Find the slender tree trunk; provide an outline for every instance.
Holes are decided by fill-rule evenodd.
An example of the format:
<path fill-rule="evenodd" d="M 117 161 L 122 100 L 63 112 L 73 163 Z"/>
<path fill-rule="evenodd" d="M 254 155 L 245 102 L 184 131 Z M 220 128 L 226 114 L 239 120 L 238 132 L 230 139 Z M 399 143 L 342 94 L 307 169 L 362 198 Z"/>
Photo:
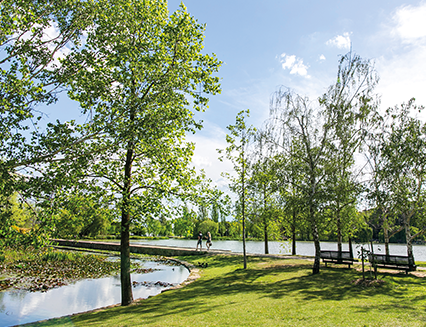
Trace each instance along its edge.
<path fill-rule="evenodd" d="M 133 297 L 130 273 L 130 249 L 129 238 L 130 216 L 130 197 L 131 175 L 132 168 L 133 146 L 132 142 L 129 142 L 126 158 L 123 197 L 122 217 L 121 226 L 121 290 L 122 306 L 130 305 L 133 301 Z"/>
<path fill-rule="evenodd" d="M 266 213 L 266 194 L 265 185 L 263 185 L 263 191 L 264 217 L 263 226 L 264 224 L 264 246 L 265 254 L 269 254 L 268 239 L 268 233 L 267 229 L 268 225 L 268 221 Z"/>
<path fill-rule="evenodd" d="M 390 237 L 389 236 L 389 231 L 386 225 L 387 224 L 384 224 L 383 229 L 384 236 L 385 248 L 385 255 L 388 257 L 390 255 L 389 242 Z"/>
<path fill-rule="evenodd" d="M 337 213 L 337 221 L 336 219 L 337 227 L 337 244 L 339 256 L 341 256 L 342 248 L 342 239 L 341 222 L 340 210 L 338 208 L 336 215 Z"/>
<path fill-rule="evenodd" d="M 352 244 L 352 238 L 349 236 L 348 242 L 350 255 L 351 258 L 354 258 Z"/>
<path fill-rule="evenodd" d="M 244 152 L 245 142 L 243 142 L 242 163 L 242 193 L 241 197 L 242 201 L 242 218 L 243 238 L 243 265 L 244 269 L 247 269 L 246 247 L 245 226 L 245 159 Z"/>
<path fill-rule="evenodd" d="M 404 225 L 406 238 L 407 250 L 407 255 L 412 261 L 414 264 L 414 258 L 412 244 L 412 240 L 413 240 L 410 229 L 410 224 L 406 222 L 406 219 L 404 219 Z"/>
<path fill-rule="evenodd" d="M 313 221 L 312 224 L 312 232 L 314 241 L 315 251 L 315 256 L 313 268 L 312 274 L 318 274 L 320 271 L 320 250 L 321 252 L 320 245 L 319 236 L 317 226 L 315 221 Z"/>
<path fill-rule="evenodd" d="M 293 208 L 293 215 L 292 232 L 292 255 L 296 255 L 296 212 Z"/>
<path fill-rule="evenodd" d="M 318 274 L 320 271 L 320 250 L 321 252 L 320 246 L 319 235 L 315 217 L 314 207 L 313 206 L 312 199 L 310 199 L 309 207 L 309 211 L 311 223 L 313 242 L 314 240 L 315 252 L 315 256 L 313 268 L 313 274 Z"/>
<path fill-rule="evenodd" d="M 130 233 L 130 208 L 131 192 L 130 194 L 132 179 L 132 167 L 134 151 L 133 127 L 135 116 L 135 108 L 130 108 L 129 118 L 130 124 L 130 139 L 128 140 L 127 147 L 126 160 L 124 170 L 124 176 L 122 212 L 121 231 L 121 268 L 120 272 L 121 286 L 122 306 L 130 305 L 133 301 L 132 287 L 130 272 L 130 243 L 129 239 Z"/>

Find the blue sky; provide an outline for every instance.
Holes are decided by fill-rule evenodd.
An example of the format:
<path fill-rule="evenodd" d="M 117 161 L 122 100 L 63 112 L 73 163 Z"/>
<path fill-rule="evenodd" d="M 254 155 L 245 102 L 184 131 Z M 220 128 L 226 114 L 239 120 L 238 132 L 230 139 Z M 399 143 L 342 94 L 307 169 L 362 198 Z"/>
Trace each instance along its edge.
<path fill-rule="evenodd" d="M 218 162 L 217 148 L 225 148 L 226 126 L 234 123 L 236 114 L 242 110 L 250 109 L 251 116 L 248 122 L 259 128 L 269 115 L 269 101 L 271 94 L 281 86 L 288 87 L 300 94 L 314 99 L 323 93 L 336 77 L 339 56 L 348 53 L 352 44 L 352 51 L 364 58 L 372 60 L 380 77 L 377 91 L 381 96 L 383 109 L 408 101 L 411 97 L 415 97 L 418 104 L 426 105 L 426 1 L 401 1 L 391 0 L 359 1 L 329 0 L 325 1 L 267 0 L 262 1 L 244 0 L 187 0 L 183 1 L 189 13 L 206 26 L 204 52 L 216 54 L 223 64 L 218 75 L 221 79 L 222 93 L 212 97 L 207 111 L 197 116 L 204 121 L 204 129 L 195 135 L 189 135 L 188 140 L 196 143 L 196 150 L 193 162 L 198 169 L 204 169 L 215 184 L 226 190 L 228 181 L 221 177 L 220 172 L 233 170 L 229 162 Z M 46 108 L 46 122 L 58 118 L 62 121 L 69 119 L 85 119 L 79 112 L 78 104 L 62 97 L 58 104 Z M 168 0 L 170 14 L 177 9 L 182 1 Z"/>
<path fill-rule="evenodd" d="M 221 79 L 222 93 L 211 98 L 208 110 L 199 116 L 204 122 L 204 130 L 188 138 L 197 144 L 194 163 L 199 168 L 203 168 L 218 186 L 224 187 L 228 182 L 220 176 L 220 172 L 231 169 L 231 164 L 218 162 L 216 148 L 225 148 L 226 126 L 234 123 L 236 114 L 241 110 L 250 109 L 251 115 L 249 122 L 259 128 L 269 113 L 269 101 L 271 94 L 281 86 L 289 87 L 298 93 L 314 99 L 323 93 L 336 77 L 339 55 L 345 54 L 351 49 L 363 58 L 372 60 L 380 77 L 377 91 L 381 96 L 383 109 L 408 101 L 412 97 L 417 98 L 417 104 L 426 105 L 426 1 L 302 1 L 268 0 L 263 1 L 243 0 L 187 0 L 183 1 L 189 13 L 206 26 L 205 39 L 205 53 L 215 53 L 224 63 L 218 75 Z M 172 12 L 178 8 L 180 1 L 169 0 L 169 11 Z"/>

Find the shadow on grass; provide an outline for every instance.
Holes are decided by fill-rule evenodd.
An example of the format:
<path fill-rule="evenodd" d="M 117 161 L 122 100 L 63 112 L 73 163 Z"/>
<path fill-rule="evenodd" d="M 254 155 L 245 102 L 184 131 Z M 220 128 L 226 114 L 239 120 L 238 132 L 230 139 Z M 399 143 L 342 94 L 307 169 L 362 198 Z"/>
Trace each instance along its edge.
<path fill-rule="evenodd" d="M 335 301 L 367 298 L 378 295 L 385 295 L 390 298 L 392 303 L 405 306 L 406 288 L 422 284 L 422 279 L 414 276 L 406 276 L 384 275 L 385 284 L 379 287 L 364 288 L 353 284 L 352 281 L 361 277 L 360 273 L 354 270 L 335 268 L 323 268 L 319 274 L 315 275 L 311 274 L 312 265 L 306 262 L 298 265 L 286 265 L 282 259 L 278 264 L 259 268 L 257 264 L 264 262 L 265 258 L 250 258 L 250 269 L 241 269 L 241 258 L 232 256 L 179 257 L 196 264 L 198 261 L 210 263 L 207 269 L 213 269 L 211 274 L 207 271 L 204 277 L 182 289 L 166 292 L 159 296 L 142 301 L 137 305 L 126 307 L 118 307 L 103 311 L 72 317 L 73 322 L 83 325 L 94 323 L 102 324 L 102 321 L 115 322 L 120 325 L 125 324 L 138 324 L 158 323 L 163 317 L 178 314 L 189 316 L 206 313 L 216 310 L 220 311 L 233 304 L 237 303 L 238 295 L 246 295 L 251 298 L 270 298 L 279 300 L 291 296 L 299 301 Z M 424 301 L 426 296 L 420 293 L 412 297 L 410 301 Z M 376 304 L 377 310 L 391 310 L 388 301 L 386 305 Z M 372 308 L 355 307 L 354 310 L 368 310 Z M 211 299 L 222 299 L 217 301 Z"/>

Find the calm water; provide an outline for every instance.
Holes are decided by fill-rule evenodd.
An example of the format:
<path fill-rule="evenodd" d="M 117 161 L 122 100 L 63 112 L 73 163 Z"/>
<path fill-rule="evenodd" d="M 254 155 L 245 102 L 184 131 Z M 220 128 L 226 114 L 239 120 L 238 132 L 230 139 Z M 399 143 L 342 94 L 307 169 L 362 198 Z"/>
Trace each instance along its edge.
<path fill-rule="evenodd" d="M 195 249 L 197 241 L 195 240 L 166 239 L 164 240 L 131 240 L 131 244 L 145 244 L 171 246 L 193 248 Z M 212 249 L 221 250 L 225 250 L 233 252 L 242 252 L 242 241 L 217 241 L 213 240 L 213 244 Z M 280 242 L 273 241 L 268 242 L 270 254 L 291 254 L 291 243 L 287 242 Z M 299 255 L 314 256 L 315 251 L 313 242 L 296 242 L 296 254 Z M 264 253 L 264 241 L 246 241 L 246 252 L 251 253 L 260 254 Z M 415 260 L 420 261 L 426 261 L 426 245 L 413 245 L 413 249 Z M 390 254 L 397 255 L 407 255 L 407 249 L 405 244 L 390 244 Z M 337 242 L 321 242 L 321 250 L 337 250 Z M 384 244 L 374 244 L 374 253 L 384 253 Z M 358 245 L 354 243 L 352 244 L 354 256 L 357 256 Z M 350 246 L 346 243 L 343 243 L 343 251 L 348 251 Z M 205 240 L 203 243 L 203 249 L 205 249 Z"/>
<path fill-rule="evenodd" d="M 69 285 L 53 289 L 44 293 L 13 290 L 0 292 L 0 326 L 8 326 L 63 316 L 86 311 L 118 303 L 121 301 L 120 277 L 116 276 L 106 278 L 82 280 Z M 189 270 L 182 266 L 173 266 L 158 262 L 143 261 L 144 268 L 152 268 L 157 270 L 144 274 L 131 274 L 131 281 L 142 282 L 146 281 L 154 283 L 160 281 L 176 285 L 187 279 L 189 275 Z M 140 298 L 145 298 L 159 294 L 165 287 L 151 285 L 149 286 L 137 286 L 133 288 L 133 295 L 135 299 Z"/>

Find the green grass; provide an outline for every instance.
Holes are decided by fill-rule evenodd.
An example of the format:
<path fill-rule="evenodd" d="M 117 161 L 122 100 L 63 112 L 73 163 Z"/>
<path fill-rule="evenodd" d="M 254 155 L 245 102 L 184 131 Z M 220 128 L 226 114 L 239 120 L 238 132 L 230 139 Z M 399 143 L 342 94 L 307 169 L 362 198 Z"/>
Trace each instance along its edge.
<path fill-rule="evenodd" d="M 79 315 L 43 322 L 42 326 L 231 326 L 426 326 L 426 284 L 423 278 L 404 274 L 378 274 L 385 284 L 374 287 L 362 287 L 351 282 L 361 277 L 361 273 L 352 269 L 338 268 L 322 268 L 319 275 L 311 275 L 312 262 L 300 260 L 269 259 L 265 258 L 249 258 L 248 270 L 242 270 L 242 257 L 230 256 L 180 257 L 189 262 L 208 262 L 209 266 L 201 271 L 201 278 L 183 288 L 169 291 L 127 307 L 116 307 Z"/>

